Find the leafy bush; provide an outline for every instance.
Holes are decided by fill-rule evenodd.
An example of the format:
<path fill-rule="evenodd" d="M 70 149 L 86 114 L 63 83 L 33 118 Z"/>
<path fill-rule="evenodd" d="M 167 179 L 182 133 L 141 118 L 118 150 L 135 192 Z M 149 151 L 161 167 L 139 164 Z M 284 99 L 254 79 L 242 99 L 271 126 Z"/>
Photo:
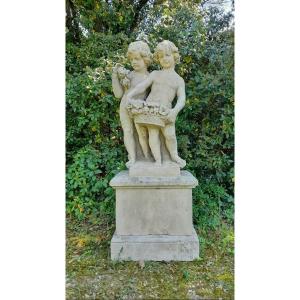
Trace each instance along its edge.
<path fill-rule="evenodd" d="M 111 150 L 105 145 L 103 149 L 97 150 L 91 146 L 85 146 L 78 151 L 74 157 L 74 162 L 68 166 L 66 178 L 67 182 L 67 213 L 76 217 L 79 219 L 83 219 L 90 214 L 95 214 L 100 210 L 111 216 L 114 216 L 114 205 L 112 205 L 114 197 L 113 191 L 109 186 L 110 179 L 124 167 L 124 162 L 119 163 L 119 153 L 117 149 Z"/>
<path fill-rule="evenodd" d="M 180 113 L 176 122 L 179 152 L 187 161 L 186 169 L 192 172 L 199 181 L 199 185 L 193 192 L 194 222 L 202 228 L 217 228 L 225 219 L 227 223 L 233 221 L 233 198 L 234 102 L 233 78 L 234 60 L 233 30 L 230 24 L 231 16 L 215 8 L 202 12 L 193 1 L 173 1 L 167 5 L 153 6 L 152 10 L 148 10 L 147 17 L 141 21 L 137 30 L 130 33 L 123 32 L 115 33 L 115 29 L 104 32 L 96 32 L 92 30 L 78 42 L 67 40 L 66 54 L 66 110 L 67 130 L 66 134 L 67 150 L 67 213 L 71 216 L 83 219 L 94 213 L 105 213 L 114 218 L 114 192 L 108 184 L 110 179 L 121 170 L 125 169 L 126 153 L 123 143 L 123 135 L 119 119 L 119 100 L 114 98 L 111 85 L 111 68 L 116 62 L 127 63 L 124 57 L 129 43 L 137 38 L 146 37 L 151 49 L 162 39 L 168 39 L 175 42 L 181 54 L 181 61 L 175 70 L 185 79 L 187 99 L 185 108 Z M 84 14 L 84 22 L 87 22 L 88 10 Z M 152 65 L 150 69 L 156 69 L 158 65 Z"/>

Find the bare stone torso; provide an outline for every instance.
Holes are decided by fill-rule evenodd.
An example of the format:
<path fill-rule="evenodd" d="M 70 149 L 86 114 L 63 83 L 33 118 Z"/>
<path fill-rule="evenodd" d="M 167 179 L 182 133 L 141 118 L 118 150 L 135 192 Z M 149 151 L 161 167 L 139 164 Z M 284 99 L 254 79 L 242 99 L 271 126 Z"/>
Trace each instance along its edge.
<path fill-rule="evenodd" d="M 172 102 L 174 99 L 176 95 L 179 84 L 180 76 L 173 71 L 172 72 L 161 70 L 163 71 L 156 71 L 150 93 L 146 100 L 148 102 L 156 102 L 169 108 L 172 108 Z"/>

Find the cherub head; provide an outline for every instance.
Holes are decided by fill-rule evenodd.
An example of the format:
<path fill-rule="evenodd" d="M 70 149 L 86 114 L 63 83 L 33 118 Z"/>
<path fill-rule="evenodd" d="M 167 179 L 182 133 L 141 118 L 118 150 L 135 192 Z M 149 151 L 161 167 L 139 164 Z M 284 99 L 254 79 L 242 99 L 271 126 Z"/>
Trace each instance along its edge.
<path fill-rule="evenodd" d="M 136 41 L 131 43 L 130 42 L 127 53 L 127 58 L 129 59 L 132 66 L 135 71 L 140 71 L 146 69 L 151 64 L 153 55 L 152 54 L 149 47 L 146 42 L 140 41 Z"/>
<path fill-rule="evenodd" d="M 180 56 L 178 50 L 178 49 L 171 41 L 165 40 L 161 42 L 157 45 L 157 46 L 154 53 L 154 60 L 160 64 L 164 69 L 173 68 L 174 68 L 175 64 L 179 63 L 180 61 Z"/>

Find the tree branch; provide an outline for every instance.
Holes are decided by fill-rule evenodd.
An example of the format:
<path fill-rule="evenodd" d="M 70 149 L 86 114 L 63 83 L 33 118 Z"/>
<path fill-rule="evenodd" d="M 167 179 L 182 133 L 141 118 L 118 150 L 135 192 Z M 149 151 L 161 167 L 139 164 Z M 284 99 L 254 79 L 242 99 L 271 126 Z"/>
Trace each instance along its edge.
<path fill-rule="evenodd" d="M 80 33 L 79 24 L 76 15 L 77 14 L 74 3 L 70 0 L 66 0 L 66 26 L 71 34 L 72 35 L 72 39 L 76 42 L 79 42 L 80 40 Z"/>
<path fill-rule="evenodd" d="M 149 1 L 150 0 L 140 0 L 137 4 L 135 8 L 135 11 L 133 20 L 129 29 L 129 32 L 132 32 L 137 26 L 140 16 L 140 11 L 146 6 Z"/>

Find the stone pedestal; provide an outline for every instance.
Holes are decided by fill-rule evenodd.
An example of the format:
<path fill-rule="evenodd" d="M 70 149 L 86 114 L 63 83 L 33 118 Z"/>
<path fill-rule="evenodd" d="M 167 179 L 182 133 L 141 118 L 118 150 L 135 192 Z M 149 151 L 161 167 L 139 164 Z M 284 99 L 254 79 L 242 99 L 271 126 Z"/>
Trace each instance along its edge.
<path fill-rule="evenodd" d="M 130 167 L 129 172 L 129 176 L 132 177 L 164 177 L 169 177 L 180 176 L 180 170 L 179 165 L 175 163 L 170 161 L 163 162 L 161 166 L 156 166 L 151 162 L 143 161 L 139 161 L 134 164 L 134 165 Z"/>
<path fill-rule="evenodd" d="M 199 257 L 199 243 L 197 235 L 193 227 L 192 220 L 192 190 L 198 183 L 197 179 L 190 173 L 186 171 L 181 171 L 179 176 L 167 177 L 141 176 L 143 177 L 130 177 L 128 171 L 122 171 L 111 180 L 110 184 L 116 191 L 116 231 L 111 242 L 111 258 L 114 260 L 132 260 L 136 261 L 141 260 L 168 261 L 172 260 L 183 261 L 189 261 Z"/>

